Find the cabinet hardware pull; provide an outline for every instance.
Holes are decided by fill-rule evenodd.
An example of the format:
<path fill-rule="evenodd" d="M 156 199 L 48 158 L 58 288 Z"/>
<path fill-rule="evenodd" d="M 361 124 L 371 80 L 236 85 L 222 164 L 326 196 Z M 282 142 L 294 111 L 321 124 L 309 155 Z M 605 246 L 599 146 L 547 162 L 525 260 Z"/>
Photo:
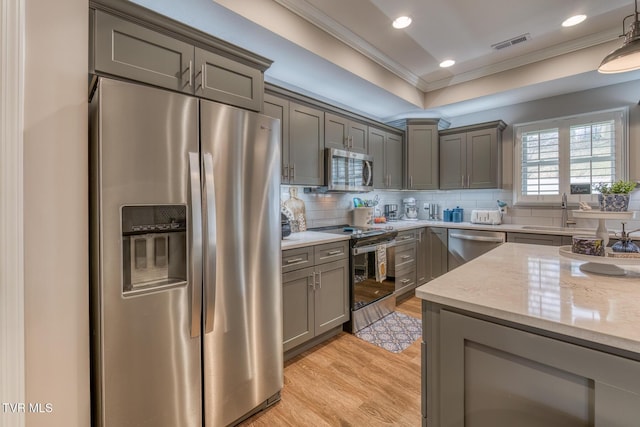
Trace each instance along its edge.
<path fill-rule="evenodd" d="M 404 284 L 405 283 L 411 282 L 410 281 L 410 279 L 404 279 L 400 281 L 400 282 Z"/>
<path fill-rule="evenodd" d="M 342 251 L 340 250 L 335 250 L 327 252 L 327 255 L 337 255 L 342 253 Z"/>
<path fill-rule="evenodd" d="M 291 259 L 287 260 L 287 263 L 290 264 L 300 262 L 304 260 L 303 258 L 294 258 L 296 259 Z"/>
<path fill-rule="evenodd" d="M 409 178 L 409 187 L 412 188 L 413 188 L 413 178 L 411 175 Z"/>
<path fill-rule="evenodd" d="M 315 281 L 316 272 L 311 272 L 313 273 L 308 276 L 311 278 L 311 283 L 308 283 L 308 286 L 313 287 L 314 292 L 316 288 L 316 279 Z"/>
<path fill-rule="evenodd" d="M 193 87 L 192 74 L 192 68 L 193 62 L 194 61 L 190 60 L 188 65 L 189 81 L 189 87 Z"/>
<path fill-rule="evenodd" d="M 408 259 L 412 257 L 409 255 L 405 255 L 400 258 L 403 259 Z"/>
<path fill-rule="evenodd" d="M 467 188 L 470 188 L 470 175 L 468 175 L 467 178 Z"/>
<path fill-rule="evenodd" d="M 465 178 L 463 174 L 461 177 L 461 186 L 463 189 L 465 185 L 464 184 Z"/>
<path fill-rule="evenodd" d="M 289 179 L 290 177 L 290 183 L 293 183 L 295 175 L 295 164 L 294 164 L 290 166 L 289 170 L 290 174 Z"/>
<path fill-rule="evenodd" d="M 316 273 L 318 274 L 318 280 L 317 284 L 319 289 L 321 289 L 322 285 L 322 281 L 321 272 Z"/>

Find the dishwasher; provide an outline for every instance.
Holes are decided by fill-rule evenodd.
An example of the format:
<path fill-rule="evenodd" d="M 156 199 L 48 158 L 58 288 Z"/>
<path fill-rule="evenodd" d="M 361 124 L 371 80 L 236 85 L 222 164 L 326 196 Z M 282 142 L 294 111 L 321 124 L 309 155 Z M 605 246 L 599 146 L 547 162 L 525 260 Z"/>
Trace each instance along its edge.
<path fill-rule="evenodd" d="M 448 272 L 459 266 L 481 255 L 506 242 L 506 232 L 499 232 L 476 230 L 448 229 Z"/>

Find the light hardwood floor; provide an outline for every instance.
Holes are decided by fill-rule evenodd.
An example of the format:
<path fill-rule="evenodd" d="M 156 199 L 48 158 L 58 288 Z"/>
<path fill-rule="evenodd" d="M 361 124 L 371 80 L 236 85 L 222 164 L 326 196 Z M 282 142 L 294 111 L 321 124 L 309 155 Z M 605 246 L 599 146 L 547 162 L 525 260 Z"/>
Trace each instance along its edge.
<path fill-rule="evenodd" d="M 421 426 L 420 389 L 420 338 L 401 353 L 395 354 L 364 341 L 348 333 L 342 333 L 328 341 L 286 362 L 284 369 L 284 385 L 281 401 L 267 410 L 257 414 L 242 423 L 242 427 L 307 426 Z M 400 302 L 396 311 L 421 319 L 421 300 L 413 297 Z"/>

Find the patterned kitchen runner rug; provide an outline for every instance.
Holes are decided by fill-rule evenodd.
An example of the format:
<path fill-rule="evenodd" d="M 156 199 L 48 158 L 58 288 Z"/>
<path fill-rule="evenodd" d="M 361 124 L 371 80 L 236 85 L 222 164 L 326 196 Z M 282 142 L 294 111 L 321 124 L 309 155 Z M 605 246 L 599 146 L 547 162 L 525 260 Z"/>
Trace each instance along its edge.
<path fill-rule="evenodd" d="M 399 353 L 406 349 L 422 335 L 421 320 L 406 315 L 398 312 L 393 312 L 388 315 L 355 333 L 357 337 L 391 352 L 395 353 Z"/>

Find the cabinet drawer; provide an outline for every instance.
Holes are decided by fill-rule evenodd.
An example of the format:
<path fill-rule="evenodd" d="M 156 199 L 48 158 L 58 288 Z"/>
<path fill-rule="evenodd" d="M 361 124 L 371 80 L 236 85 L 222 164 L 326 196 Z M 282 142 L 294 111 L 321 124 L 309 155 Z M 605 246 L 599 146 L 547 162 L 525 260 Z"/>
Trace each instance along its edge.
<path fill-rule="evenodd" d="M 98 10 L 95 14 L 95 21 L 93 59 L 95 71 L 127 78 L 182 92 L 193 93 L 191 74 L 194 56 L 194 46 L 133 23 L 108 14 Z"/>
<path fill-rule="evenodd" d="M 399 232 L 395 240 L 396 240 L 396 245 L 402 245 L 410 243 L 416 241 L 417 237 L 417 234 L 418 230 L 409 230 L 405 231 Z"/>
<path fill-rule="evenodd" d="M 396 247 L 395 254 L 394 258 L 395 264 L 394 266 L 396 270 L 400 270 L 406 268 L 410 266 L 414 266 L 416 261 L 416 250 L 415 245 L 407 245 L 406 247 L 404 246 Z"/>
<path fill-rule="evenodd" d="M 319 264 L 323 263 L 337 260 L 347 258 L 348 254 L 348 241 L 341 241 L 326 244 L 318 245 L 314 247 L 314 256 L 315 264 Z"/>
<path fill-rule="evenodd" d="M 296 270 L 314 265 L 313 256 L 313 247 L 307 247 L 285 250 L 282 253 L 282 271 L 283 273 Z"/>
<path fill-rule="evenodd" d="M 415 287 L 416 283 L 416 273 L 415 268 L 408 268 L 406 269 L 399 270 L 397 275 L 395 279 L 395 294 L 398 295 L 407 292 Z"/>

